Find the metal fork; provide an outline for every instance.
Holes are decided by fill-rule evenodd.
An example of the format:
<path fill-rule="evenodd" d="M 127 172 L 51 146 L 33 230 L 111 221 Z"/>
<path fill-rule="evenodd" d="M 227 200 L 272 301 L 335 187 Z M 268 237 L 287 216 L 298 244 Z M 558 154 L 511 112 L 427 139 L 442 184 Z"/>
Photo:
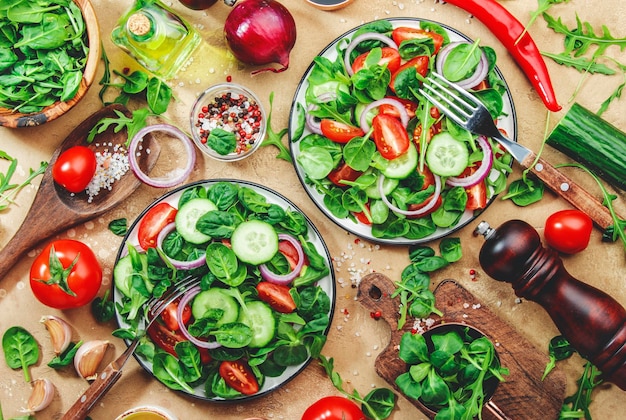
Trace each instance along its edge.
<path fill-rule="evenodd" d="M 471 93 L 454 83 L 449 81 L 436 72 L 432 72 L 419 90 L 422 95 L 455 123 L 473 133 L 490 137 L 500 143 L 523 167 L 528 168 L 548 187 L 575 207 L 589 215 L 594 222 L 603 230 L 613 224 L 613 219 L 607 207 L 582 188 L 543 159 L 537 157 L 534 152 L 518 143 L 509 139 L 499 130 L 487 108 Z"/>
<path fill-rule="evenodd" d="M 187 277 L 170 287 L 161 298 L 152 298 L 146 303 L 145 320 L 143 327 L 137 333 L 135 337 L 124 352 L 107 366 L 74 404 L 65 414 L 62 419 L 66 420 L 84 419 L 88 413 L 96 402 L 107 393 L 110 388 L 115 384 L 122 374 L 122 369 L 133 353 L 151 325 L 171 302 L 172 303 L 200 281 L 198 277 Z"/>

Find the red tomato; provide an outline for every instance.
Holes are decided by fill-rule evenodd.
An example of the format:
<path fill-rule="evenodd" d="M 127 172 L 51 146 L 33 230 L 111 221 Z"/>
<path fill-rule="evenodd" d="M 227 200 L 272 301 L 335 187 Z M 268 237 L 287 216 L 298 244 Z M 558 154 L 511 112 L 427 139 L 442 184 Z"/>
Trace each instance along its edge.
<path fill-rule="evenodd" d="M 279 252 L 286 258 L 289 263 L 291 269 L 293 270 L 297 264 L 299 259 L 298 254 L 294 245 L 290 242 L 285 240 L 286 241 L 279 241 Z M 305 253 L 304 258 L 305 258 L 304 265 L 308 264 L 308 262 Z"/>
<path fill-rule="evenodd" d="M 36 298 L 45 305 L 58 309 L 66 309 L 80 307 L 90 302 L 99 291 L 102 281 L 102 269 L 94 253 L 88 246 L 81 242 L 67 239 L 50 242 L 34 260 L 30 270 L 30 282 L 31 288 Z"/>
<path fill-rule="evenodd" d="M 486 182 L 482 181 L 472 186 L 465 188 L 467 195 L 467 200 L 466 209 L 472 211 L 486 208 L 487 202 L 487 188 L 485 183 Z M 466 168 L 460 176 L 461 177 L 468 176 L 472 174 L 477 170 L 478 166 L 472 166 Z"/>
<path fill-rule="evenodd" d="M 383 114 L 379 114 L 374 117 L 372 122 L 373 132 L 373 137 L 378 150 L 383 157 L 389 160 L 394 159 L 406 152 L 407 152 L 410 142 L 407 132 L 399 120 L 391 116 Z"/>
<path fill-rule="evenodd" d="M 417 171 L 423 178 L 423 184 L 421 190 L 425 190 L 430 186 L 435 184 L 435 179 L 433 174 L 427 166 L 424 166 L 424 168 L 421 172 L 418 165 Z M 432 208 L 418 216 L 406 216 L 412 218 L 417 218 L 425 216 L 433 212 L 442 205 L 442 198 L 440 194 L 435 204 Z M 408 206 L 408 210 L 413 211 L 418 210 L 426 205 L 430 202 L 430 197 L 422 203 L 418 204 L 411 204 Z"/>
<path fill-rule="evenodd" d="M 145 250 L 151 247 L 156 247 L 156 244 L 158 235 L 167 224 L 174 222 L 177 211 L 177 209 L 165 202 L 161 202 L 149 210 L 142 218 L 138 227 L 138 237 L 140 246 Z"/>
<path fill-rule="evenodd" d="M 390 72 L 393 73 L 400 67 L 401 63 L 401 58 L 399 53 L 396 49 L 389 47 L 382 47 L 382 56 L 377 64 L 382 66 L 386 65 Z M 356 58 L 352 64 L 352 69 L 354 73 L 358 72 L 360 70 L 364 67 L 367 57 L 371 51 L 367 51 Z"/>
<path fill-rule="evenodd" d="M 357 405 L 357 404 L 346 398 L 338 396 L 330 396 L 322 398 L 307 408 L 303 415 L 301 420 L 366 420 L 366 417 Z"/>
<path fill-rule="evenodd" d="M 320 128 L 324 136 L 337 143 L 347 143 L 355 137 L 360 137 L 365 135 L 364 131 L 360 128 L 340 122 L 329 119 L 321 119 Z"/>
<path fill-rule="evenodd" d="M 404 106 L 409 116 L 409 118 L 413 118 L 415 116 L 415 112 L 417 108 L 417 103 L 411 101 L 403 98 L 393 97 L 394 100 L 401 102 Z M 397 108 L 391 105 L 386 104 L 382 104 L 378 107 L 379 113 L 390 115 L 396 118 L 400 118 L 400 114 L 397 109 Z"/>
<path fill-rule="evenodd" d="M 191 317 L 191 309 L 189 305 L 186 305 L 183 309 L 183 314 L 182 312 L 183 319 L 178 321 L 177 314 L 178 306 L 180 299 L 177 300 L 169 304 L 163 311 L 160 316 L 163 321 L 169 330 L 174 331 L 178 331 L 180 328 L 179 322 L 181 322 L 185 325 L 187 325 Z"/>
<path fill-rule="evenodd" d="M 418 56 L 403 64 L 396 72 L 392 73 L 390 84 L 391 89 L 395 92 L 395 80 L 398 75 L 402 72 L 410 68 L 415 68 L 418 74 L 425 77 L 429 69 L 429 56 Z"/>
<path fill-rule="evenodd" d="M 392 34 L 392 38 L 399 47 L 401 43 L 406 40 L 428 38 L 433 38 L 435 50 L 433 55 L 437 53 L 441 47 L 444 41 L 443 36 L 437 33 L 417 28 L 407 27 L 398 27 L 393 30 Z"/>
<path fill-rule="evenodd" d="M 353 212 L 354 215 L 359 222 L 368 225 L 372 225 L 372 222 L 365 213 L 366 212 L 362 211 L 360 212 Z M 366 207 L 369 212 L 369 203 L 366 203 Z"/>
<path fill-rule="evenodd" d="M 290 287 L 285 285 L 275 284 L 268 281 L 260 281 L 256 287 L 260 299 L 270 305 L 271 308 L 280 313 L 291 313 L 296 309 L 296 305 L 290 293 Z"/>
<path fill-rule="evenodd" d="M 172 331 L 165 325 L 158 322 L 153 322 L 147 330 L 148 337 L 160 348 L 173 356 L 178 357 L 177 353 L 175 351 L 176 344 L 187 340 L 180 331 Z M 208 349 L 202 348 L 197 348 L 200 354 L 201 362 L 205 364 L 209 363 L 211 359 Z"/>
<path fill-rule="evenodd" d="M 348 185 L 340 181 L 349 181 L 355 181 L 363 172 L 355 170 L 345 163 L 341 163 L 338 167 L 332 170 L 327 177 L 334 184 L 340 187 L 348 187 Z"/>
<path fill-rule="evenodd" d="M 75 193 L 79 193 L 85 190 L 96 172 L 97 162 L 94 152 L 89 148 L 85 146 L 73 146 L 61 153 L 55 162 L 52 169 L 52 176 L 54 181 L 70 192 Z"/>
<path fill-rule="evenodd" d="M 582 211 L 572 209 L 559 211 L 549 216 L 546 221 L 545 225 L 544 236 L 548 245 L 558 251 L 568 254 L 575 254 L 585 249 L 588 245 L 593 227 L 593 223 L 590 217 Z"/>
<path fill-rule="evenodd" d="M 259 384 L 251 369 L 244 360 L 241 359 L 236 361 L 222 361 L 219 368 L 219 374 L 225 381 L 228 386 L 245 395 L 253 395 L 259 391 Z"/>

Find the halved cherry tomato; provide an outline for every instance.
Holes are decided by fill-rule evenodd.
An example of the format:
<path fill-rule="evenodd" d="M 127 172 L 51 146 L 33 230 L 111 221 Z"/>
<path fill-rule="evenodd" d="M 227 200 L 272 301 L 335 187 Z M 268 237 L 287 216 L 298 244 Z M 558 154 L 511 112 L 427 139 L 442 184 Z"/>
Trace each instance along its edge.
<path fill-rule="evenodd" d="M 321 119 L 320 128 L 324 136 L 337 143 L 347 143 L 354 138 L 364 136 L 365 134 L 361 128 L 329 119 Z"/>
<path fill-rule="evenodd" d="M 161 318 L 167 327 L 172 331 L 178 331 L 180 328 L 179 322 L 181 322 L 185 325 L 188 323 L 191 317 L 191 309 L 189 305 L 186 305 L 183 309 L 183 314 L 182 312 L 183 320 L 178 320 L 177 316 L 177 312 L 179 304 L 180 299 L 177 300 L 169 304 L 164 310 L 161 314 Z"/>
<path fill-rule="evenodd" d="M 579 210 L 570 209 L 558 211 L 548 217 L 545 224 L 544 236 L 548 245 L 558 251 L 568 254 L 575 254 L 585 249 L 588 245 L 593 227 L 593 223 L 590 217 L 585 213 Z"/>
<path fill-rule="evenodd" d="M 373 137 L 378 150 L 383 157 L 389 160 L 394 159 L 406 152 L 410 144 L 410 141 L 406 130 L 398 119 L 388 115 L 383 114 L 379 114 L 374 117 L 372 122 L 373 132 Z"/>
<path fill-rule="evenodd" d="M 225 381 L 228 386 L 245 395 L 253 395 L 259 391 L 259 384 L 251 369 L 245 361 L 240 359 L 236 361 L 222 361 L 219 368 L 219 374 Z"/>
<path fill-rule="evenodd" d="M 429 69 L 429 56 L 417 56 L 403 64 L 396 72 L 392 73 L 390 84 L 391 89 L 395 92 L 395 81 L 398 75 L 404 71 L 410 68 L 415 68 L 418 74 L 425 77 Z"/>
<path fill-rule="evenodd" d="M 71 147 L 60 154 L 52 168 L 52 176 L 54 181 L 70 192 L 77 193 L 84 191 L 89 184 L 95 173 L 97 168 L 97 161 L 94 152 L 88 147 L 79 145 Z"/>
<path fill-rule="evenodd" d="M 167 326 L 158 322 L 153 322 L 148 329 L 147 333 L 150 339 L 160 348 L 173 356 L 178 357 L 177 353 L 175 351 L 176 344 L 187 340 L 180 331 L 170 331 Z M 200 355 L 201 362 L 204 364 L 210 363 L 211 359 L 208 349 L 202 348 L 198 348 Z"/>
<path fill-rule="evenodd" d="M 296 309 L 296 305 L 290 293 L 290 287 L 285 285 L 275 284 L 268 281 L 262 281 L 257 284 L 256 288 L 259 294 L 260 299 L 270 305 L 271 308 L 280 313 L 291 313 Z"/>
<path fill-rule="evenodd" d="M 367 214 L 366 216 L 365 212 L 353 212 L 354 215 L 359 222 L 364 224 L 367 225 L 372 225 L 372 221 L 368 219 Z M 368 204 L 367 207 L 369 207 Z"/>
<path fill-rule="evenodd" d="M 377 64 L 381 66 L 386 65 L 390 72 L 393 73 L 400 67 L 401 63 L 401 58 L 399 53 L 396 49 L 389 47 L 382 47 L 382 56 Z M 352 64 L 352 69 L 354 73 L 355 73 L 362 69 L 364 66 L 368 56 L 372 51 L 367 51 L 356 58 Z"/>
<path fill-rule="evenodd" d="M 487 202 L 487 188 L 485 183 L 486 182 L 482 181 L 470 187 L 466 187 L 465 190 L 467 194 L 467 200 L 466 209 L 472 211 L 486 208 Z M 471 166 L 466 168 L 459 177 L 463 177 L 468 176 L 474 173 L 477 169 L 479 164 L 476 166 Z"/>
<path fill-rule="evenodd" d="M 320 399 L 307 408 L 303 415 L 301 420 L 365 420 L 366 418 L 362 411 L 360 409 L 357 404 L 344 397 L 336 396 L 328 396 Z"/>
<path fill-rule="evenodd" d="M 145 250 L 151 247 L 156 247 L 156 243 L 158 235 L 167 224 L 174 222 L 177 211 L 178 210 L 166 202 L 162 202 L 151 208 L 144 216 L 139 223 L 138 232 L 139 245 Z"/>
<path fill-rule="evenodd" d="M 298 258 L 298 253 L 294 245 L 288 241 L 284 240 L 279 242 L 279 251 L 287 260 L 289 264 L 291 269 L 294 269 L 298 262 L 299 256 Z M 307 258 L 305 253 L 304 258 L 305 259 L 304 264 L 307 265 L 308 263 Z"/>
<path fill-rule="evenodd" d="M 363 172 L 355 170 L 345 163 L 341 163 L 339 166 L 331 171 L 327 177 L 334 184 L 340 187 L 348 187 L 348 185 L 340 181 L 355 181 Z"/>
<path fill-rule="evenodd" d="M 392 38 L 399 47 L 401 43 L 406 40 L 416 39 L 429 38 L 433 39 L 435 49 L 433 55 L 437 53 L 443 44 L 444 40 L 443 36 L 437 33 L 431 31 L 427 31 L 422 29 L 409 27 L 398 27 L 393 30 L 392 34 Z"/>
<path fill-rule="evenodd" d="M 402 103 L 408 114 L 409 118 L 413 118 L 415 116 L 415 112 L 417 108 L 417 104 L 414 102 L 403 98 L 393 97 L 392 99 L 396 100 Z M 400 114 L 396 107 L 386 104 L 382 104 L 378 107 L 379 113 L 390 115 L 396 118 L 400 118 Z"/>
<path fill-rule="evenodd" d="M 421 190 L 422 191 L 435 184 L 435 179 L 433 174 L 427 166 L 424 166 L 423 170 L 420 170 L 418 165 L 417 171 L 423 178 L 423 182 Z M 440 194 L 435 204 L 432 208 L 418 216 L 406 216 L 409 218 L 416 218 L 425 216 L 432 213 L 440 207 L 442 203 L 442 198 Z M 418 210 L 426 205 L 430 202 L 432 195 L 422 203 L 416 204 L 411 204 L 408 206 L 408 210 L 413 211 Z"/>

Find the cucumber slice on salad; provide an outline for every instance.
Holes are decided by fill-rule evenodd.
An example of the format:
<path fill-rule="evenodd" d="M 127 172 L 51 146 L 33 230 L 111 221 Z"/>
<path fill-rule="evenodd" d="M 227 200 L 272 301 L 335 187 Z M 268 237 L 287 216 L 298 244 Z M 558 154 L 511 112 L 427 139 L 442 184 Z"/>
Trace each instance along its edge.
<path fill-rule="evenodd" d="M 253 336 L 248 346 L 252 348 L 260 348 L 265 346 L 271 341 L 275 334 L 276 328 L 276 319 L 270 306 L 263 302 L 259 301 L 246 302 L 246 310 L 241 311 L 238 321 L 252 328 Z"/>
<path fill-rule="evenodd" d="M 409 176 L 416 169 L 418 162 L 418 155 L 417 150 L 411 143 L 407 151 L 407 152 L 394 159 L 390 160 L 386 168 L 381 171 L 387 178 L 403 179 Z"/>
<path fill-rule="evenodd" d="M 223 315 L 216 324 L 218 326 L 223 324 L 237 321 L 238 317 L 239 317 L 240 307 L 235 298 L 229 295 L 219 288 L 212 288 L 201 292 L 195 296 L 191 306 L 192 314 L 195 319 L 200 319 L 204 317 L 210 309 L 219 309 L 223 311 Z"/>
<path fill-rule="evenodd" d="M 251 220 L 240 223 L 235 229 L 231 237 L 231 243 L 232 249 L 236 256 L 243 262 L 255 265 L 259 265 L 270 261 L 274 255 L 278 252 L 278 235 L 272 225 L 266 222 L 258 220 Z"/>
<path fill-rule="evenodd" d="M 394 178 L 386 177 L 383 181 L 382 189 L 385 196 L 389 195 L 399 184 L 399 180 Z M 378 186 L 378 180 L 375 182 L 366 188 L 365 187 L 365 192 L 368 197 L 374 199 L 382 199 Z"/>
<path fill-rule="evenodd" d="M 140 254 L 137 254 L 141 262 L 142 266 L 141 273 L 138 273 L 134 270 L 130 254 L 119 259 L 113 270 L 113 277 L 115 285 L 120 292 L 127 297 L 131 298 L 131 293 L 133 281 L 133 276 L 140 276 L 144 279 L 148 277 L 147 270 L 148 265 L 147 256 L 144 252 Z M 144 281 L 149 292 L 152 292 L 152 283 Z"/>
<path fill-rule="evenodd" d="M 453 176 L 457 176 L 461 174 L 469 164 L 469 152 L 465 143 L 456 139 L 447 132 L 442 132 L 432 137 L 426 152 L 426 161 L 431 171 L 435 174 L 446 177 Z"/>
<path fill-rule="evenodd" d="M 211 240 L 211 237 L 199 231 L 196 227 L 197 222 L 202 216 L 210 211 L 217 210 L 217 206 L 210 200 L 205 198 L 193 198 L 184 204 L 179 208 L 175 218 L 175 223 L 176 229 L 184 240 L 193 244 L 202 244 Z"/>

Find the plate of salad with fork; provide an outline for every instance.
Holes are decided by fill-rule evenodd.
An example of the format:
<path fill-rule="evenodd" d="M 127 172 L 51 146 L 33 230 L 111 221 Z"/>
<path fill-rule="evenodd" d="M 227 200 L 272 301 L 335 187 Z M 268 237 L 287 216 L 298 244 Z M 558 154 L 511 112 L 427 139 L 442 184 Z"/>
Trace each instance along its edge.
<path fill-rule="evenodd" d="M 212 401 L 240 401 L 268 394 L 297 376 L 322 350 L 332 320 L 335 296 L 335 284 L 330 255 L 320 233 L 306 216 L 287 198 L 264 186 L 241 180 L 218 179 L 200 181 L 183 186 L 167 193 L 145 209 L 128 230 L 117 257 L 113 272 L 113 294 L 119 328 L 113 334 L 128 342 L 143 331 L 142 326 L 150 298 L 161 296 L 178 282 L 193 276 L 198 280 L 180 299 L 169 304 L 147 331 L 135 353 L 137 361 L 157 379 L 170 388 L 200 399 Z"/>
<path fill-rule="evenodd" d="M 333 41 L 314 58 L 296 90 L 289 120 L 290 150 L 298 177 L 310 197 L 322 212 L 342 228 L 360 237 L 376 242 L 401 245 L 427 242 L 451 234 L 475 219 L 506 187 L 506 179 L 511 170 L 512 158 L 491 139 L 474 135 L 449 120 L 419 92 L 419 87 L 432 71 L 470 91 L 486 105 L 500 129 L 516 142 L 517 126 L 513 101 L 505 80 L 496 65 L 496 54 L 493 48 L 471 39 L 455 29 L 434 21 L 410 18 L 395 18 L 374 21 L 354 28 Z"/>

